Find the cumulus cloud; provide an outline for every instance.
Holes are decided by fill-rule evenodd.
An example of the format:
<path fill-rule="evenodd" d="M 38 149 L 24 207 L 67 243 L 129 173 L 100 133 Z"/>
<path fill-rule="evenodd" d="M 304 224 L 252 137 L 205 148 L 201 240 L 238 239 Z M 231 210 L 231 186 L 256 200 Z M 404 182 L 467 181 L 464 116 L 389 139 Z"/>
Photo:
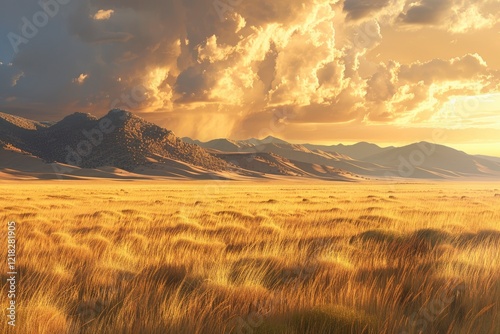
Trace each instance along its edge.
<path fill-rule="evenodd" d="M 456 96 L 498 91 L 499 73 L 491 70 L 478 53 L 451 59 L 435 59 L 406 65 L 395 60 L 378 63 L 368 56 L 369 51 L 383 43 L 384 29 L 395 23 L 399 28 L 428 26 L 458 32 L 486 27 L 493 22 L 492 15 L 498 7 L 498 1 L 480 0 L 468 5 L 459 0 L 437 1 L 376 0 L 372 1 L 330 0 L 227 2 L 221 17 L 212 0 L 145 0 L 87 0 L 68 4 L 12 58 L 13 66 L 0 65 L 0 106 L 42 119 L 40 112 L 56 120 L 69 111 L 82 110 L 102 115 L 119 101 L 119 107 L 130 109 L 183 134 L 207 139 L 219 136 L 257 136 L 263 128 L 275 131 L 285 124 L 292 126 L 356 122 L 399 122 L 431 119 L 431 112 Z M 16 31 L 21 18 L 41 9 L 32 4 L 20 5 L 9 2 L 0 17 L 6 29 Z M 141 98 L 133 98 L 133 91 L 141 90 Z M 286 116 L 276 116 L 277 110 L 286 111 Z"/>
<path fill-rule="evenodd" d="M 343 10 L 347 13 L 347 17 L 354 20 L 366 17 L 367 16 L 382 9 L 390 4 L 391 0 L 345 0 L 344 3 Z"/>
<path fill-rule="evenodd" d="M 402 65 L 399 70 L 399 79 L 408 81 L 409 82 L 417 82 L 422 81 L 427 84 L 442 81 L 465 80 L 479 76 L 488 74 L 488 67 L 485 61 L 477 54 L 469 54 L 462 57 L 454 58 L 450 60 L 435 59 L 424 63 L 419 62 L 408 65 Z"/>
<path fill-rule="evenodd" d="M 455 33 L 464 33 L 473 30 L 482 29 L 493 26 L 497 21 L 497 17 L 492 13 L 497 13 L 500 9 L 500 2 L 493 0 L 479 0 L 472 2 L 467 2 L 459 0 L 420 0 L 416 2 L 408 1 L 405 10 L 399 14 L 398 19 L 399 23 L 415 26 L 435 26 L 449 31 Z"/>
<path fill-rule="evenodd" d="M 408 28 L 417 29 L 430 26 L 438 29 L 461 34 L 476 30 L 484 29 L 493 27 L 498 21 L 497 14 L 500 10 L 500 2 L 496 0 L 477 0 L 470 2 L 458 0 L 344 0 L 342 9 L 345 14 L 348 21 L 361 21 L 369 19 L 375 19 L 397 28 Z"/>
<path fill-rule="evenodd" d="M 100 9 L 93 15 L 94 20 L 108 20 L 114 12 L 115 11 L 111 9 L 109 10 L 104 10 Z"/>
<path fill-rule="evenodd" d="M 88 74 L 82 74 L 84 73 L 80 74 L 77 78 L 74 78 L 72 82 L 79 85 L 83 84 L 88 77 Z"/>
<path fill-rule="evenodd" d="M 492 71 L 484 60 L 477 54 L 470 54 L 448 60 L 436 59 L 426 62 L 417 62 L 408 65 L 392 62 L 388 66 L 382 65 L 371 77 L 367 82 L 367 90 L 366 97 L 369 110 L 367 119 L 371 121 L 379 121 L 396 120 L 400 123 L 411 122 L 426 122 L 445 107 L 450 100 L 497 91 L 500 77 L 496 71 Z"/>
<path fill-rule="evenodd" d="M 453 4 L 452 0 L 423 0 L 417 3 L 412 3 L 406 13 L 401 14 L 400 18 L 403 22 L 413 24 L 434 24 L 439 22 L 446 14 L 446 12 L 450 10 Z"/>

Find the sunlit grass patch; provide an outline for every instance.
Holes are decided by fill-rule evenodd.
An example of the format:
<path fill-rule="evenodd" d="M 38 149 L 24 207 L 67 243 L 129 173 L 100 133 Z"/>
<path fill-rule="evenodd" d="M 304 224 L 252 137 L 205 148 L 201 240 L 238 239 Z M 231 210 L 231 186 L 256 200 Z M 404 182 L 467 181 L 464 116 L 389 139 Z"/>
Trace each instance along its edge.
<path fill-rule="evenodd" d="M 9 187 L 0 196 L 0 220 L 18 219 L 20 291 L 20 333 L 190 333 L 209 334 L 231 332 L 284 334 L 363 333 L 419 333 L 416 324 L 426 326 L 424 333 L 496 333 L 500 317 L 500 241 L 498 201 L 486 185 L 397 185 L 397 191 L 389 191 L 388 185 L 288 184 L 223 184 L 214 194 L 206 195 L 202 184 L 157 184 L 136 182 L 99 185 L 74 183 L 36 185 Z M 12 193 L 21 201 L 30 196 L 29 205 L 11 200 Z M 1 294 L 5 300 L 7 286 L 3 284 Z M 7 324 L 2 324 L 0 332 L 7 332 Z M 7 275 L 0 272 L 0 278 L 5 282 Z"/>

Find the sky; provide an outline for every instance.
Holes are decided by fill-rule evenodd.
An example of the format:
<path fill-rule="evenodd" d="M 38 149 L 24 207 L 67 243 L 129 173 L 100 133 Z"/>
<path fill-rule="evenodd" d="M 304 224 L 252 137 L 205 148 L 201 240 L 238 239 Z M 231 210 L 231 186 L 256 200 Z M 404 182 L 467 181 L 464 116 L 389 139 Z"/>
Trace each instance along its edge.
<path fill-rule="evenodd" d="M 56 121 L 73 112 L 87 112 L 100 117 L 113 108 L 127 109 L 182 136 L 205 140 L 224 137 L 233 139 L 260 138 L 270 135 L 298 143 L 332 144 L 365 141 L 386 145 L 402 145 L 424 140 L 463 149 L 470 153 L 500 155 L 500 0 L 302 0 L 247 1 L 241 0 L 46 0 L 27 2 L 4 0 L 0 18 L 0 111 L 32 119 Z"/>

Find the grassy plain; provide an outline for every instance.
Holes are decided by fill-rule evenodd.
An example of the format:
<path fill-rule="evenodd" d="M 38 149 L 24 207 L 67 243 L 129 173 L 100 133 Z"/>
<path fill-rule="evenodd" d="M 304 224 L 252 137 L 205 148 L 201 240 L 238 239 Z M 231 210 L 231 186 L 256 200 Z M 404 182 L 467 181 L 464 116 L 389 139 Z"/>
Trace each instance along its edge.
<path fill-rule="evenodd" d="M 173 182 L 41 182 L 0 183 L 0 218 L 4 230 L 1 245 L 6 255 L 7 221 L 16 221 L 18 286 L 16 333 L 114 333 L 274 333 L 464 333 L 499 334 L 500 327 L 500 184 L 470 183 L 372 184 L 321 183 Z M 6 265 L 2 265 L 0 301 L 5 310 L 7 303 Z M 0 333 L 13 332 L 4 316 L 0 326 Z"/>

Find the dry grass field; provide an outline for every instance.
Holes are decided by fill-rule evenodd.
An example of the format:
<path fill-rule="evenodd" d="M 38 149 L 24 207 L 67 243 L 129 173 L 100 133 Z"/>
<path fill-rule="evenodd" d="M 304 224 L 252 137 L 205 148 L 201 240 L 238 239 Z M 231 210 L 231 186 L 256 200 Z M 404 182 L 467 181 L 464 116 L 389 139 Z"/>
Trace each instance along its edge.
<path fill-rule="evenodd" d="M 388 185 L 364 183 L 269 183 L 221 182 L 213 184 L 197 182 L 32 182 L 0 184 L 0 218 L 4 230 L 1 245 L 6 255 L 7 221 L 16 220 L 18 285 L 16 333 L 37 334 L 90 333 L 145 333 L 239 333 L 312 333 L 458 333 L 499 334 L 500 328 L 500 184 L 449 183 Z M 0 302 L 7 306 L 6 265 L 3 265 Z M 13 332 L 4 316 L 0 333 Z"/>

